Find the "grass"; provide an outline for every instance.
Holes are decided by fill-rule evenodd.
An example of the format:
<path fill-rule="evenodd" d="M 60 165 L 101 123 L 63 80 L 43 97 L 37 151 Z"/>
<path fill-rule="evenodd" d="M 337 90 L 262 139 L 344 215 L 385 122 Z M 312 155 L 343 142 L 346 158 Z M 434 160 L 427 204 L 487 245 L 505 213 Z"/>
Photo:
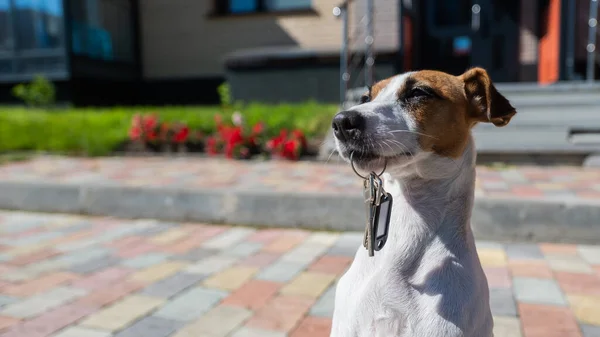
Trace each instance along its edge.
<path fill-rule="evenodd" d="M 110 154 L 126 141 L 132 117 L 135 113 L 157 113 L 162 120 L 171 122 L 176 121 L 186 122 L 192 129 L 199 129 L 206 133 L 213 133 L 215 126 L 214 115 L 222 113 L 220 108 L 216 106 L 174 107 L 151 107 L 75 108 L 56 109 L 51 111 L 30 109 L 18 107 L 0 107 L 0 153 L 31 151 L 40 151 L 63 154 L 97 156 Z M 324 135 L 338 106 L 310 102 L 301 104 L 292 104 L 270 105 L 254 103 L 245 105 L 240 111 L 249 125 L 261 121 L 265 123 L 267 135 L 276 135 L 282 128 L 291 129 L 300 129 L 309 137 L 320 137 Z M 224 114 L 225 119 L 230 117 Z"/>

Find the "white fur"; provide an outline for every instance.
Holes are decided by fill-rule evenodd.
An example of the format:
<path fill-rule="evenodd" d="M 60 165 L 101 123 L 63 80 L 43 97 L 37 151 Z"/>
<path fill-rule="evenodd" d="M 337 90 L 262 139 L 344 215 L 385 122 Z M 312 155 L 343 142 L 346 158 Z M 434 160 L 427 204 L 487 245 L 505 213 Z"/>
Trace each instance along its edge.
<path fill-rule="evenodd" d="M 419 152 L 412 122 L 399 107 L 391 105 L 388 91 L 395 92 L 406 78 L 398 75 L 389 85 L 374 101 L 354 108 L 365 114 L 379 109 L 378 118 L 369 120 L 367 128 L 381 141 L 391 137 L 390 129 L 408 130 L 392 136 L 415 153 L 413 158 L 393 164 L 383 176 L 385 190 L 394 197 L 389 236 L 384 248 L 371 258 L 361 244 L 352 264 L 337 285 L 331 337 L 492 337 L 493 322 L 489 302 L 489 292 L 486 278 L 479 261 L 470 224 L 471 211 L 474 197 L 475 169 L 475 152 L 472 137 L 460 159 L 444 158 L 431 153 Z M 338 149 L 345 147 L 338 142 Z"/>

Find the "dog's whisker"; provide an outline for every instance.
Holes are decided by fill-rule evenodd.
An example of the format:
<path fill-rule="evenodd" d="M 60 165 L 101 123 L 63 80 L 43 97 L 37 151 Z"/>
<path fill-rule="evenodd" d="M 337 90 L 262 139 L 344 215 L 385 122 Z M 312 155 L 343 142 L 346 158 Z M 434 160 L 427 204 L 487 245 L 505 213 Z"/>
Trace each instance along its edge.
<path fill-rule="evenodd" d="M 435 139 L 439 139 L 440 138 L 436 137 L 423 133 L 415 131 L 407 130 L 391 130 L 387 132 L 391 134 L 399 132 L 401 132 L 414 134 L 423 136 L 428 137 Z"/>
<path fill-rule="evenodd" d="M 334 148 L 333 150 L 331 150 L 330 154 L 327 159 L 326 162 L 326 163 L 330 163 L 329 162 L 333 155 L 336 151 Z"/>
<path fill-rule="evenodd" d="M 392 142 L 395 144 L 396 144 L 402 148 L 400 149 L 404 152 L 407 152 L 411 155 L 409 156 L 414 156 L 414 155 L 407 146 L 403 144 L 397 140 L 393 139 L 388 140 Z"/>

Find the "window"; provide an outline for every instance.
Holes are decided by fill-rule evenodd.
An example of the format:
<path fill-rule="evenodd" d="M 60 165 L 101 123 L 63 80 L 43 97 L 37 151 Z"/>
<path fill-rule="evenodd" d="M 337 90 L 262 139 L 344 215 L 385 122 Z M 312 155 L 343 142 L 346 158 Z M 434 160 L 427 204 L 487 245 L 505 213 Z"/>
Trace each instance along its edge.
<path fill-rule="evenodd" d="M 301 10 L 311 9 L 311 0 L 215 0 L 216 8 L 217 13 L 222 15 L 233 14 L 255 13 L 268 12 L 279 12 Z"/>
<path fill-rule="evenodd" d="M 132 9 L 131 2 L 122 0 L 78 0 L 71 2 L 71 10 L 72 14 L 71 21 L 72 50 L 75 55 L 84 55 L 94 59 L 109 61 L 118 61 L 133 62 L 134 56 Z"/>
<path fill-rule="evenodd" d="M 39 73 L 43 73 L 50 77 L 57 76 L 64 76 L 67 70 L 65 54 L 64 21 L 63 0 L 0 0 L 0 80 L 20 78 Z"/>
<path fill-rule="evenodd" d="M 16 48 L 20 50 L 49 49 L 58 48 L 64 45 L 62 30 L 63 28 L 63 15 L 62 0 L 14 0 L 14 31 L 16 39 Z"/>
<path fill-rule="evenodd" d="M 9 0 L 0 0 L 0 52 L 12 50 L 12 46 L 13 42 L 11 34 L 11 16 L 10 5 Z M 0 63 L 0 69 L 4 68 Z"/>

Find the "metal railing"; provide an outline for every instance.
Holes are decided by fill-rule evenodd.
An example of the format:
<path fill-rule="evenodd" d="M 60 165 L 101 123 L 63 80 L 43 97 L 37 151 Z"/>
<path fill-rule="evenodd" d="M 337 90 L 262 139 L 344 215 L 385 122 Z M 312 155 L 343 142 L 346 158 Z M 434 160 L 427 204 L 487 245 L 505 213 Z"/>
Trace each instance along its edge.
<path fill-rule="evenodd" d="M 352 32 L 350 32 L 350 24 L 349 5 L 353 2 L 356 7 L 358 0 L 345 0 L 338 6 L 333 9 L 333 15 L 342 20 L 342 42 L 340 52 L 340 105 L 343 105 L 346 100 L 346 95 L 348 90 L 352 85 L 351 81 L 354 74 L 359 74 L 364 71 L 364 85 L 371 85 L 374 79 L 374 66 L 375 62 L 373 17 L 374 9 L 373 0 L 365 0 L 361 4 L 365 6 L 365 13 L 357 23 Z M 364 53 L 359 52 L 360 48 L 355 47 L 355 43 L 361 43 L 360 47 L 364 47 Z M 364 40 L 361 41 L 356 37 L 360 37 L 364 32 Z M 354 76 L 355 81 L 358 76 Z"/>
<path fill-rule="evenodd" d="M 588 82 L 593 82 L 595 76 L 594 72 L 595 68 L 597 27 L 598 23 L 597 17 L 598 11 L 598 0 L 590 0 L 590 10 L 588 24 L 589 29 L 588 32 L 588 43 L 586 47 L 587 53 L 587 61 L 586 78 Z"/>

